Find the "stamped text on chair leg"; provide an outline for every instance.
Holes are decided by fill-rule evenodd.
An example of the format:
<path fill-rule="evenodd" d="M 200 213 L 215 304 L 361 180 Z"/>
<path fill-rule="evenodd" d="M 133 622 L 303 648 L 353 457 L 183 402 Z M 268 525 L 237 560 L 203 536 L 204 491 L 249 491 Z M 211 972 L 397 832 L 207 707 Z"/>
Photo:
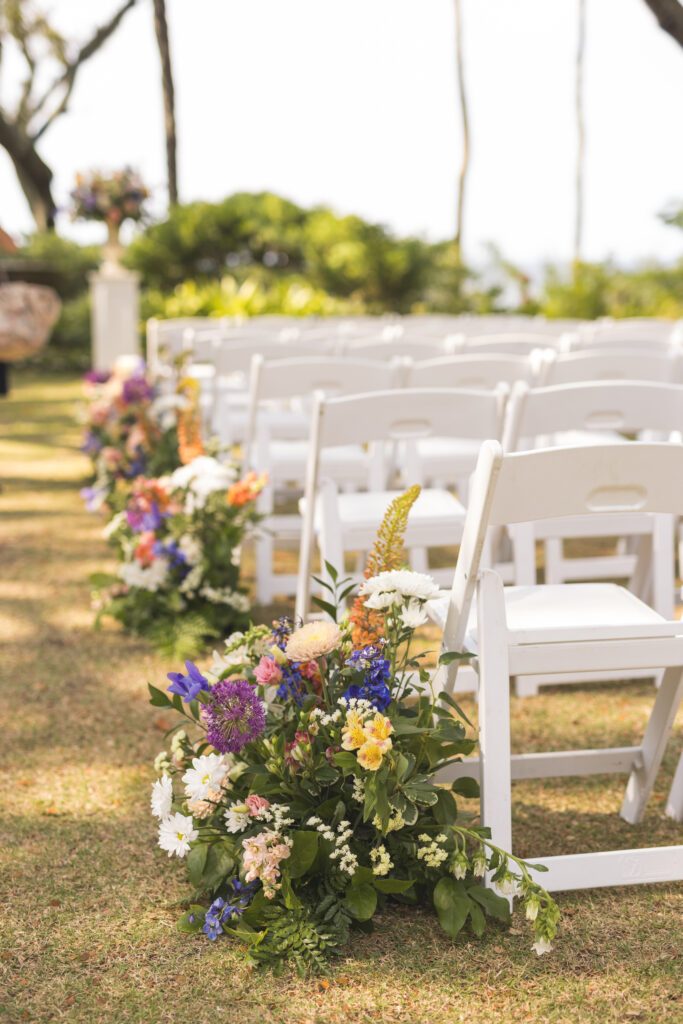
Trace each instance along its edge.
<path fill-rule="evenodd" d="M 633 824 L 641 821 L 669 738 L 676 713 L 683 697 L 683 672 L 679 665 L 666 670 L 656 696 L 652 712 L 647 725 L 642 745 L 643 764 L 634 768 L 629 778 L 626 793 L 620 813 L 622 818 Z"/>
<path fill-rule="evenodd" d="M 494 844 L 509 851 L 511 847 L 511 791 L 509 681 L 507 646 L 507 632 L 502 581 L 493 571 L 483 569 L 479 582 L 478 596 L 479 612 L 479 739 L 480 743 L 482 824 L 490 827 Z"/>

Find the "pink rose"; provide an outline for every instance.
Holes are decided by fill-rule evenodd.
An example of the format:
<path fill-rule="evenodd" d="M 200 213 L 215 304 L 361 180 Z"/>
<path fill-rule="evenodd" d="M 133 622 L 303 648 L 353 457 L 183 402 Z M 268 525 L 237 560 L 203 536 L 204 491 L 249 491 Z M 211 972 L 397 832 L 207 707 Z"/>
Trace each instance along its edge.
<path fill-rule="evenodd" d="M 254 674 L 257 682 L 261 685 L 279 685 L 282 679 L 282 672 L 278 664 L 269 656 L 265 655 L 260 658 L 259 663 L 254 670 Z"/>
<path fill-rule="evenodd" d="M 263 811 L 267 811 L 269 809 L 270 805 L 269 801 L 255 794 L 246 797 L 245 804 L 250 815 L 256 817 Z"/>

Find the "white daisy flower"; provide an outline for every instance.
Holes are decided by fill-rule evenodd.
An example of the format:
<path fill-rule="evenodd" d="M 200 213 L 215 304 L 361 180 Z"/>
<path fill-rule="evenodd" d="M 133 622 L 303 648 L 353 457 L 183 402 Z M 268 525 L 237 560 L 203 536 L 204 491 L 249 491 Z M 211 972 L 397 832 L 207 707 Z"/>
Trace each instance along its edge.
<path fill-rule="evenodd" d="M 198 837 L 198 830 L 193 827 L 193 818 L 177 812 L 163 820 L 159 826 L 158 845 L 164 850 L 168 852 L 169 857 L 175 853 L 178 857 L 183 857 L 190 851 L 190 843 Z"/>
<path fill-rule="evenodd" d="M 372 593 L 366 599 L 365 604 L 367 608 L 378 610 L 384 610 L 390 607 L 395 603 L 400 603 L 401 599 L 401 595 L 396 591 L 380 591 Z"/>
<path fill-rule="evenodd" d="M 216 754 L 209 754 L 193 758 L 192 767 L 188 769 L 182 777 L 182 780 L 185 784 L 185 793 L 191 800 L 204 800 L 208 795 L 210 789 L 220 789 L 221 783 L 228 769 L 220 755 Z"/>
<path fill-rule="evenodd" d="M 397 593 L 404 598 L 414 598 L 421 601 L 428 600 L 438 592 L 438 586 L 431 576 L 409 570 L 393 570 L 382 572 L 362 583 L 359 591 L 363 596 L 375 594 Z"/>
<path fill-rule="evenodd" d="M 422 604 L 419 600 L 412 598 L 407 605 L 402 610 L 399 617 L 406 628 L 415 629 L 427 622 L 428 618 Z"/>
<path fill-rule="evenodd" d="M 228 832 L 235 833 L 243 831 L 249 823 L 251 817 L 246 804 L 233 803 L 224 814 Z"/>
<path fill-rule="evenodd" d="M 166 774 L 154 783 L 152 787 L 151 806 L 152 814 L 157 817 L 163 820 L 169 816 L 171 812 L 173 796 L 173 791 L 171 778 Z"/>

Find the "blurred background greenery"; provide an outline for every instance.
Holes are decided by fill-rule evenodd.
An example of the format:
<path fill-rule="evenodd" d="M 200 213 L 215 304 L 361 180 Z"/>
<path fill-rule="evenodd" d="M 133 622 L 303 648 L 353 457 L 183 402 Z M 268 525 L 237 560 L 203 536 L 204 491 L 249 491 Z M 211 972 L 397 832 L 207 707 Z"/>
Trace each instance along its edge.
<path fill-rule="evenodd" d="M 371 224 L 357 216 L 339 216 L 324 207 L 306 209 L 272 193 L 236 193 L 219 203 L 197 202 L 173 207 L 167 219 L 147 226 L 127 248 L 124 263 L 141 276 L 141 318 L 193 316 L 249 316 L 273 313 L 306 316 L 399 313 L 519 312 L 550 317 L 653 316 L 683 318 L 683 260 L 668 266 L 650 262 L 629 269 L 610 263 L 578 263 L 564 270 L 548 264 L 536 283 L 492 246 L 488 266 L 478 272 L 460 263 L 454 241 L 431 244 L 415 237 L 399 238 L 379 224 Z M 33 363 L 51 370 L 86 370 L 90 360 L 90 318 L 87 274 L 98 266 L 101 257 L 97 246 L 81 246 L 50 231 L 29 236 L 17 254 L 0 254 L 0 273 L 3 259 L 48 268 L 52 281 L 63 301 L 63 310 L 50 344 Z M 672 209 L 661 217 L 674 229 L 683 229 L 683 209 Z"/>

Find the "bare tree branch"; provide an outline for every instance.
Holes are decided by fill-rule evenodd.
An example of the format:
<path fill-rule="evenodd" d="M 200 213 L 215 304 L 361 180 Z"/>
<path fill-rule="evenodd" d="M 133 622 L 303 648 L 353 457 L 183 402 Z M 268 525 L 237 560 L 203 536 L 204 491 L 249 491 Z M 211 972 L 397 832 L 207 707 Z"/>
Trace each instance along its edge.
<path fill-rule="evenodd" d="M 77 73 L 81 65 L 99 50 L 116 29 L 128 10 L 134 6 L 137 0 L 127 0 L 109 22 L 97 29 L 89 41 L 83 45 L 74 58 L 68 62 L 63 74 L 57 78 L 34 107 L 31 113 L 32 118 L 42 109 L 49 98 L 58 89 L 64 86 L 65 90 L 62 100 L 56 108 L 46 119 L 40 128 L 32 134 L 33 141 L 37 142 L 53 121 L 60 115 L 65 112 L 74 86 Z"/>
<path fill-rule="evenodd" d="M 666 32 L 683 47 L 683 6 L 676 0 L 644 0 L 655 16 L 661 28 Z"/>
<path fill-rule="evenodd" d="M 170 206 L 175 206 L 178 202 L 177 163 L 177 144 L 175 114 L 174 88 L 166 12 L 165 0 L 154 0 L 154 22 L 161 63 L 162 77 L 162 89 L 164 105 L 164 114 L 169 202 Z"/>

